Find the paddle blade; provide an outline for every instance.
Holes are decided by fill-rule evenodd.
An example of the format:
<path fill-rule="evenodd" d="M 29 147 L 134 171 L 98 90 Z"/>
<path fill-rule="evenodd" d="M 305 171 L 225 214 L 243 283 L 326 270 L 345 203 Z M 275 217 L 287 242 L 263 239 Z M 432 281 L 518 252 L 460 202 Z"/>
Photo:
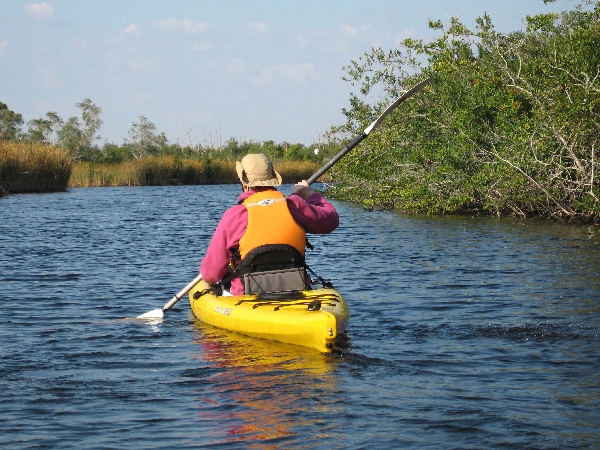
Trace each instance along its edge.
<path fill-rule="evenodd" d="M 163 310 L 161 309 L 156 309 L 151 311 L 150 311 L 143 314 L 137 317 L 137 319 L 162 319 L 164 315 Z"/>

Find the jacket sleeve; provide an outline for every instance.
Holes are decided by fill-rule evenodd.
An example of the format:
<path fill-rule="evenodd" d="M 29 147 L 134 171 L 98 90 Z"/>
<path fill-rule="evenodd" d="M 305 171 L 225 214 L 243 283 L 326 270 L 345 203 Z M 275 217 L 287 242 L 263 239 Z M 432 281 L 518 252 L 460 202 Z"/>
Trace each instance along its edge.
<path fill-rule="evenodd" d="M 200 268 L 200 272 L 204 280 L 209 283 L 214 283 L 222 279 L 227 272 L 229 264 L 232 258 L 232 250 L 237 246 L 247 227 L 247 211 L 245 207 L 241 205 L 236 205 L 226 211 L 217 226 L 207 250 L 206 254 L 201 263 Z"/>
<path fill-rule="evenodd" d="M 291 213 L 294 219 L 306 232 L 316 234 L 326 234 L 331 232 L 339 226 L 339 216 L 333 205 L 326 200 L 321 194 L 315 192 L 304 200 L 300 196 L 293 194 L 288 197 L 288 205 Z"/>

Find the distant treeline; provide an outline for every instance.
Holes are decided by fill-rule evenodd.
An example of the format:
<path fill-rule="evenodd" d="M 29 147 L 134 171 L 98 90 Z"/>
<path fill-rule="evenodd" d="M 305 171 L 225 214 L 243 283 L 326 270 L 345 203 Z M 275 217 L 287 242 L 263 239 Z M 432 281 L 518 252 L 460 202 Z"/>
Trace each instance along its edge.
<path fill-rule="evenodd" d="M 65 149 L 57 146 L 24 142 L 14 142 L 0 141 L 0 196 L 9 193 L 44 192 L 64 191 L 69 187 L 133 186 L 201 184 L 230 184 L 239 182 L 235 168 L 235 162 L 216 158 L 183 157 L 179 155 L 146 157 L 111 163 L 104 162 L 74 161 Z M 275 162 L 276 169 L 280 172 L 285 183 L 293 183 L 310 177 L 321 165 L 313 161 L 291 161 L 281 160 Z"/>
<path fill-rule="evenodd" d="M 387 51 L 376 49 L 347 66 L 348 80 L 361 91 L 351 98 L 351 108 L 345 111 L 347 123 L 335 129 L 333 135 L 341 142 L 360 132 L 401 92 L 427 77 L 433 78 L 431 84 L 397 109 L 376 132 L 332 169 L 339 182 L 330 195 L 359 202 L 370 208 L 392 208 L 429 213 L 486 213 L 524 217 L 536 216 L 559 220 L 600 222 L 599 152 L 600 148 L 600 3 L 589 0 L 567 12 L 526 17 L 526 30 L 506 34 L 496 31 L 488 15 L 477 19 L 475 31 L 470 30 L 455 17 L 447 24 L 431 20 L 429 27 L 438 31 L 438 37 L 430 41 L 407 39 L 398 48 Z M 374 106 L 367 103 L 365 96 L 374 90 L 388 94 L 384 100 Z"/>
<path fill-rule="evenodd" d="M 80 117 L 71 117 L 65 121 L 55 112 L 48 112 L 45 118 L 34 119 L 27 123 L 27 130 L 23 129 L 24 122 L 21 114 L 9 109 L 7 105 L 0 101 L 0 141 L 18 142 L 36 144 L 56 145 L 65 149 L 73 161 L 80 161 L 98 163 L 116 163 L 148 157 L 163 156 L 172 156 L 176 158 L 213 159 L 228 161 L 238 160 L 248 153 L 264 153 L 273 160 L 284 161 L 310 161 L 321 164 L 337 152 L 338 146 L 332 143 L 317 143 L 309 145 L 288 142 L 276 143 L 270 140 L 264 142 L 246 141 L 240 142 L 232 137 L 223 143 L 219 137 L 209 135 L 201 145 L 198 141 L 194 146 L 189 135 L 187 146 L 180 142 L 169 143 L 165 134 L 156 132 L 156 126 L 144 116 L 140 116 L 137 122 L 132 123 L 127 139 L 121 144 L 105 142 L 101 147 L 95 142 L 100 139 L 98 133 L 103 121 L 99 118 L 103 108 L 96 105 L 89 99 L 85 99 L 75 105 L 80 109 Z"/>
<path fill-rule="evenodd" d="M 234 163 L 248 153 L 264 153 L 272 159 L 286 182 L 295 182 L 309 177 L 327 160 L 339 150 L 337 144 L 325 143 L 306 145 L 295 143 L 267 141 L 263 142 L 239 142 L 235 139 L 230 139 L 223 143 L 218 139 L 211 138 L 202 145 L 186 145 L 169 143 L 164 133 L 157 133 L 155 125 L 143 116 L 130 127 L 129 136 L 121 145 L 106 142 L 101 148 L 95 142 L 100 138 L 97 134 L 102 124 L 100 116 L 102 110 L 89 99 L 85 99 L 76 105 L 81 111 L 80 117 L 72 117 L 65 121 L 54 112 L 47 112 L 46 117 L 29 121 L 24 131 L 22 115 L 9 109 L 7 105 L 0 102 L 0 194 L 8 192 L 43 192 L 64 190 L 69 187 L 109 186 L 126 185 L 133 186 L 187 184 L 221 184 L 238 182 Z"/>

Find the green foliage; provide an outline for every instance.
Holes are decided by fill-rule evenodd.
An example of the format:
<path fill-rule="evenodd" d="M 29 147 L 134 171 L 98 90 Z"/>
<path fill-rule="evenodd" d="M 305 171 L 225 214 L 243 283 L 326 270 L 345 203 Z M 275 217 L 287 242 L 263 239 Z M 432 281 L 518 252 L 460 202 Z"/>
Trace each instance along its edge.
<path fill-rule="evenodd" d="M 579 7 L 559 15 L 547 14 L 527 18 L 527 30 L 504 34 L 496 32 L 488 15 L 478 18 L 473 32 L 453 17 L 448 25 L 432 20 L 429 25 L 440 34 L 430 42 L 406 39 L 399 48 L 386 51 L 374 49 L 347 67 L 347 80 L 361 92 L 350 97 L 351 108 L 345 111 L 348 122 L 332 130 L 332 140 L 343 141 L 361 132 L 402 91 L 429 75 L 433 82 L 390 115 L 382 126 L 333 169 L 340 182 L 331 192 L 334 196 L 362 201 L 368 207 L 397 207 L 404 210 L 437 213 L 487 212 L 499 215 L 540 216 L 558 219 L 592 221 L 600 219 L 597 167 L 600 124 L 600 5 L 594 1 L 594 8 Z M 367 105 L 366 96 L 375 91 L 384 93 L 383 100 L 373 105 Z"/>
<path fill-rule="evenodd" d="M 23 123 L 22 115 L 8 109 L 7 105 L 1 102 L 0 103 L 0 141 L 8 141 L 17 139 L 21 133 L 21 126 Z"/>
<path fill-rule="evenodd" d="M 149 156 L 155 156 L 159 154 L 161 150 L 167 146 L 167 139 L 164 133 L 157 135 L 155 134 L 156 129 L 155 125 L 144 116 L 139 116 L 139 119 L 137 123 L 134 122 L 131 127 L 129 133 L 131 140 L 131 153 L 133 157 L 138 158 Z"/>
<path fill-rule="evenodd" d="M 27 140 L 33 143 L 37 143 L 50 144 L 50 136 L 52 132 L 52 124 L 50 120 L 39 118 L 41 119 L 35 119 L 28 122 L 28 127 Z"/>
<path fill-rule="evenodd" d="M 81 110 L 81 121 L 76 117 L 71 117 L 64 123 L 56 114 L 49 112 L 47 115 L 51 123 L 58 126 L 57 131 L 57 144 L 66 149 L 75 161 L 93 158 L 92 154 L 99 149 L 91 144 L 101 136 L 96 135 L 103 121 L 99 118 L 101 112 L 101 108 L 93 104 L 90 99 L 85 99 L 75 105 Z"/>

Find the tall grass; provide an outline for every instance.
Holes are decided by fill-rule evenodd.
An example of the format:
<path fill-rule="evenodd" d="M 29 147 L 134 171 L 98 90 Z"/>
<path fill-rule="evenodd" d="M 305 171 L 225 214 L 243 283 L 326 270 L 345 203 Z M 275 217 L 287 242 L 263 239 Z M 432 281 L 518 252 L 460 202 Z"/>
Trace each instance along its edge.
<path fill-rule="evenodd" d="M 305 180 L 321 168 L 321 165 L 317 163 L 308 161 L 281 161 L 274 163 L 275 168 L 282 176 L 284 183 L 295 183 L 301 180 Z M 319 178 L 320 181 L 331 181 L 331 178 L 327 173 Z"/>
<path fill-rule="evenodd" d="M 167 185 L 239 184 L 234 162 L 221 160 L 202 160 L 164 156 L 156 157 L 131 160 L 116 164 L 81 162 L 74 163 L 73 171 L 68 187 L 136 186 Z M 275 164 L 276 169 L 282 176 L 285 183 L 291 183 L 307 178 L 319 168 L 318 164 L 310 162 L 284 161 Z"/>
<path fill-rule="evenodd" d="M 72 162 L 67 153 L 58 147 L 47 145 L 16 142 L 6 142 L 0 141 L 0 193 L 16 193 L 39 192 L 66 191 L 72 168 Z"/>
<path fill-rule="evenodd" d="M 0 142 L 0 194 L 13 193 L 64 191 L 69 187 L 137 186 L 168 185 L 239 184 L 234 162 L 212 159 L 203 160 L 165 156 L 132 160 L 116 164 L 84 162 L 72 162 L 67 153 L 59 147 L 37 144 Z M 293 183 L 309 177 L 320 167 L 317 163 L 306 161 L 281 161 L 273 163 L 282 177 L 284 183 Z"/>

